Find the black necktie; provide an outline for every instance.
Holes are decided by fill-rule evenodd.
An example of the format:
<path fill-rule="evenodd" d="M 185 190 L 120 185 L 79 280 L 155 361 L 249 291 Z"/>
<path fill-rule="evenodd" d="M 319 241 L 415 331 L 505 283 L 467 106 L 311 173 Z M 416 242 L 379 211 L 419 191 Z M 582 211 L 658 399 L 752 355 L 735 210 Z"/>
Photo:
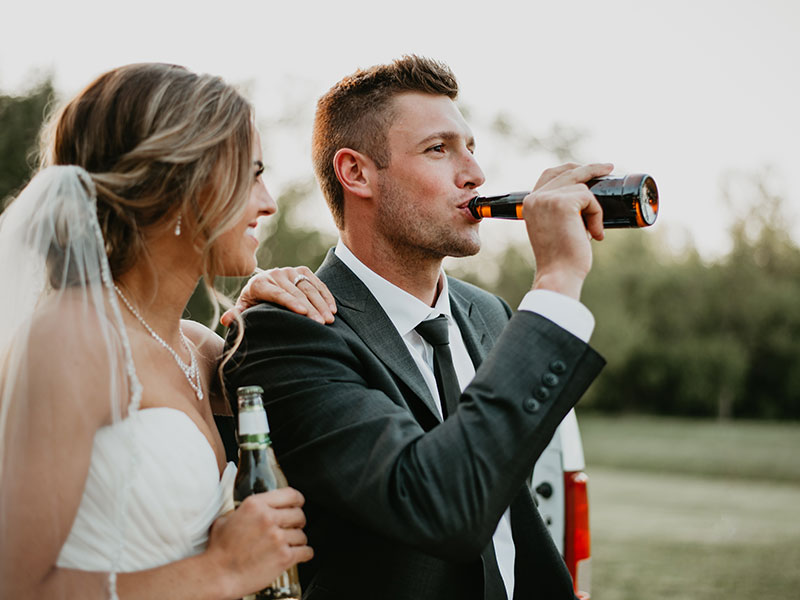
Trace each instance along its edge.
<path fill-rule="evenodd" d="M 421 322 L 415 329 L 434 349 L 434 373 L 442 407 L 442 411 L 445 418 L 456 411 L 461 390 L 455 371 L 449 344 L 449 334 L 447 317 L 441 315 L 435 318 Z M 495 554 L 493 542 L 491 540 L 482 553 L 483 572 L 484 578 L 484 598 L 492 600 L 507 599 L 506 592 Z"/>
<path fill-rule="evenodd" d="M 454 367 L 449 345 L 448 322 L 446 316 L 442 315 L 435 318 L 421 322 L 415 329 L 434 349 L 434 373 L 444 418 L 456 411 L 461 390 Z"/>

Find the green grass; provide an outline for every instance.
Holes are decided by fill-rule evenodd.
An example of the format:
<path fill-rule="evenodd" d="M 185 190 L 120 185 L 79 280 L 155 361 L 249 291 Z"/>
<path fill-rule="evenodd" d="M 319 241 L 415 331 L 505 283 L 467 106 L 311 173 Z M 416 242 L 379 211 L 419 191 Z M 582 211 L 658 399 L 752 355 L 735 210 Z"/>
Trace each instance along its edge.
<path fill-rule="evenodd" d="M 640 470 L 760 480 L 800 482 L 800 423 L 734 422 L 721 423 L 713 421 L 637 416 L 608 417 L 589 413 L 579 413 L 579 422 L 584 444 L 587 465 L 632 470 Z"/>
<path fill-rule="evenodd" d="M 741 423 L 725 424 L 640 417 L 610 418 L 579 414 L 590 480 L 589 485 L 592 534 L 592 597 L 596 600 L 658 599 L 713 599 L 800 598 L 800 468 L 800 425 Z"/>

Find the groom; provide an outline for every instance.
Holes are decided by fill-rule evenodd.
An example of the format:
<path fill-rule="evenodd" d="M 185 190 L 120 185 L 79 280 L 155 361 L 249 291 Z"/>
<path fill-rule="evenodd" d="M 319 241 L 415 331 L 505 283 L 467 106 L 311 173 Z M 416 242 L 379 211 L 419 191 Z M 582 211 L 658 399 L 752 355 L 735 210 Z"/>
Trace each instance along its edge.
<path fill-rule="evenodd" d="M 357 72 L 339 82 L 318 102 L 313 141 L 315 169 L 341 236 L 317 273 L 337 300 L 336 322 L 326 325 L 265 303 L 245 312 L 244 340 L 224 371 L 228 393 L 234 399 L 237 386 L 262 385 L 276 453 L 290 483 L 305 494 L 309 544 L 315 549 L 314 561 L 300 566 L 305 599 L 574 599 L 571 578 L 539 515 L 525 482 L 535 463 L 561 421 L 601 369 L 605 361 L 586 345 L 595 321 L 578 299 L 591 263 L 590 235 L 602 239 L 601 210 L 583 182 L 610 173 L 611 165 L 566 165 L 544 172 L 523 211 L 538 266 L 533 286 L 514 315 L 503 300 L 442 273 L 443 257 L 474 255 L 479 249 L 478 223 L 465 207 L 485 178 L 473 156 L 473 135 L 456 106 L 457 84 L 448 67 L 431 60 L 412 56 Z M 450 342 L 435 339 L 429 330 L 437 325 Z"/>

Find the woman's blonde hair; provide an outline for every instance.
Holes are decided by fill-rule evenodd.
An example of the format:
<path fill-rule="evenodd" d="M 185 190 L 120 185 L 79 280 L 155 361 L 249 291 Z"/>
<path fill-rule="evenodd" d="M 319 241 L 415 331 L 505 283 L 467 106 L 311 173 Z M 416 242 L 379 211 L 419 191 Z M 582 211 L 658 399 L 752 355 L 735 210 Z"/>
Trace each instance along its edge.
<path fill-rule="evenodd" d="M 194 241 L 202 255 L 203 277 L 210 288 L 219 270 L 219 257 L 215 256 L 214 241 L 243 215 L 252 177 L 253 112 L 250 103 L 219 77 L 195 74 L 180 66 L 156 63 L 125 65 L 101 75 L 55 114 L 43 130 L 41 142 L 42 165 L 79 165 L 89 173 L 97 189 L 97 210 L 112 274 L 117 278 L 145 255 L 144 233 L 154 228 L 174 226 L 180 217 L 184 228 L 194 232 Z"/>

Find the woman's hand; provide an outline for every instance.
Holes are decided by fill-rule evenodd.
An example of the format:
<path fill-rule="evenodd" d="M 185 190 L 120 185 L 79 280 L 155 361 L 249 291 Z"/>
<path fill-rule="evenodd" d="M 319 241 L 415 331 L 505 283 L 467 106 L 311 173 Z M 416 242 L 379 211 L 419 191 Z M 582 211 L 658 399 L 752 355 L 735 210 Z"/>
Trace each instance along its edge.
<path fill-rule="evenodd" d="M 265 271 L 259 270 L 247 283 L 240 294 L 233 309 L 228 310 L 221 316 L 221 324 L 227 327 L 234 321 L 236 312 L 240 312 L 261 302 L 272 302 L 283 306 L 299 314 L 305 315 L 323 324 L 333 322 L 336 309 L 335 300 L 323 282 L 306 266 L 275 268 Z"/>
<path fill-rule="evenodd" d="M 224 582 L 224 589 L 233 597 L 238 598 L 264 588 L 286 570 L 297 563 L 311 560 L 314 551 L 307 545 L 307 540 L 302 528 L 306 522 L 302 507 L 304 499 L 301 493 L 291 488 L 282 488 L 268 492 L 251 495 L 242 502 L 237 509 L 218 518 L 212 526 L 205 556 L 218 571 Z"/>

